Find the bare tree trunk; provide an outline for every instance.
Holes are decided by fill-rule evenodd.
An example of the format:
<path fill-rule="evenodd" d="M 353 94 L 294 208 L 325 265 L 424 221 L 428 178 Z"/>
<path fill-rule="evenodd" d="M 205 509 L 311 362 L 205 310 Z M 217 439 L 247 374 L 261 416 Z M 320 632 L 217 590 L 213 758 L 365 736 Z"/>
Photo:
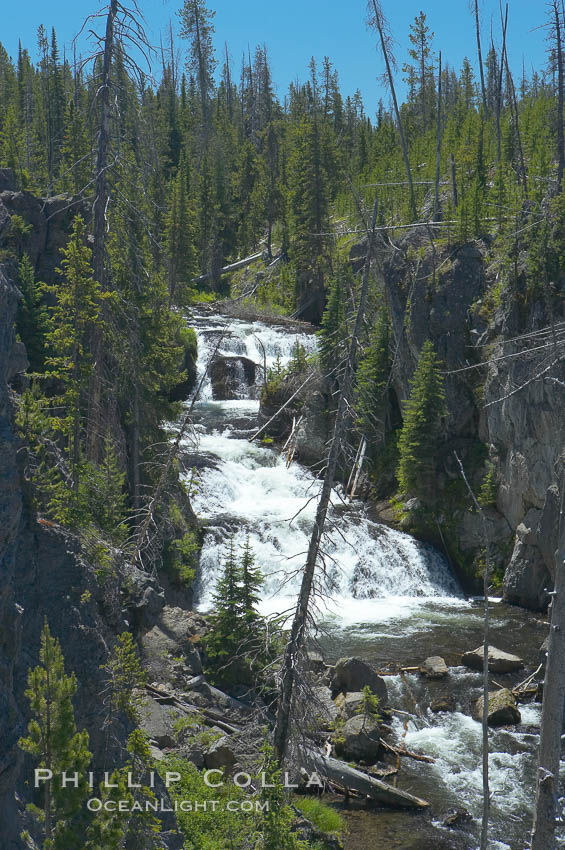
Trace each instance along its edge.
<path fill-rule="evenodd" d="M 555 850 L 555 825 L 557 813 L 556 805 L 559 794 L 559 776 L 562 727 L 564 714 L 565 694 L 565 543 L 562 539 L 563 521 L 563 493 L 562 495 L 559 527 L 561 543 L 556 556 L 554 590 L 552 596 L 552 609 L 544 687 L 536 788 L 535 808 L 531 841 L 531 850 Z"/>
<path fill-rule="evenodd" d="M 496 116 L 497 148 L 497 163 L 499 166 L 501 159 L 501 121 L 502 99 L 502 84 L 504 65 L 504 58 L 506 50 L 506 38 L 508 15 L 508 4 L 506 4 L 505 11 L 505 16 L 502 22 L 502 27 L 503 37 L 501 54 L 500 69 L 499 77 L 496 96 Z"/>
<path fill-rule="evenodd" d="M 434 207 L 434 220 L 439 221 L 441 216 L 440 212 L 439 195 L 440 169 L 441 141 L 441 108 L 442 86 L 442 56 L 440 50 L 439 55 L 438 80 L 437 120 L 437 135 L 436 158 L 435 192 Z"/>
<path fill-rule="evenodd" d="M 98 95 L 100 99 L 100 110 L 97 152 L 94 210 L 94 232 L 93 265 L 94 276 L 104 291 L 106 285 L 105 264 L 106 218 L 108 202 L 108 185 L 107 178 L 110 126 L 110 78 L 114 41 L 114 26 L 118 8 L 118 0 L 110 0 L 106 24 L 101 80 Z M 100 426 L 101 400 L 104 369 L 104 352 L 101 328 L 95 328 L 93 346 L 94 364 L 94 374 L 92 384 L 90 410 L 88 425 L 87 450 L 90 459 L 96 459 L 100 434 L 103 430 Z"/>
<path fill-rule="evenodd" d="M 504 57 L 511 98 L 511 104 L 515 134 L 518 147 L 520 162 L 520 174 L 525 198 L 528 199 L 527 174 L 520 129 L 517 97 L 512 75 L 509 68 L 507 52 L 506 49 Z"/>
<path fill-rule="evenodd" d="M 480 72 L 481 88 L 483 107 L 486 115 L 488 109 L 485 84 L 480 35 L 480 26 L 478 4 L 478 0 L 474 0 L 474 9 L 476 32 L 476 36 L 478 56 L 478 60 Z"/>
<path fill-rule="evenodd" d="M 465 484 L 482 521 L 485 547 L 485 566 L 483 580 L 484 608 L 483 627 L 483 695 L 482 718 L 482 766 L 483 806 L 480 845 L 480 850 L 488 850 L 488 836 L 490 805 L 489 776 L 489 744 L 488 711 L 489 681 L 488 657 L 490 622 L 488 593 L 489 588 L 491 557 L 490 541 L 484 511 L 467 479 L 463 465 L 457 454 L 455 454 Z"/>
<path fill-rule="evenodd" d="M 452 188 L 452 195 L 454 207 L 457 208 L 458 204 L 458 197 L 456 177 L 456 169 L 454 157 L 453 152 L 450 155 L 451 176 Z"/>
<path fill-rule="evenodd" d="M 553 0 L 553 5 L 558 72 L 558 102 L 557 106 L 558 110 L 557 123 L 557 148 L 558 160 L 557 191 L 560 192 L 565 165 L 565 150 L 563 120 L 564 98 L 564 83 L 563 60 L 561 29 L 561 25 L 558 5 L 557 0 Z"/>
<path fill-rule="evenodd" d="M 410 204 L 410 209 L 413 220 L 417 218 L 417 214 L 413 183 L 407 145 L 405 138 L 395 89 L 387 43 L 387 39 L 384 30 L 384 17 L 380 5 L 377 5 L 377 0 L 371 0 L 375 16 L 375 23 L 379 36 L 390 89 L 397 123 L 409 188 Z"/>
<path fill-rule="evenodd" d="M 371 230 L 368 236 L 367 254 L 355 323 L 349 349 L 342 391 L 340 395 L 326 470 L 309 545 L 299 596 L 288 642 L 285 649 L 274 735 L 274 748 L 280 764 L 284 760 L 289 739 L 293 692 L 299 655 L 303 647 L 316 565 L 336 470 L 347 413 L 349 408 L 348 399 L 355 367 L 357 349 L 367 298 L 371 259 L 373 251 L 378 202 L 374 203 Z"/>

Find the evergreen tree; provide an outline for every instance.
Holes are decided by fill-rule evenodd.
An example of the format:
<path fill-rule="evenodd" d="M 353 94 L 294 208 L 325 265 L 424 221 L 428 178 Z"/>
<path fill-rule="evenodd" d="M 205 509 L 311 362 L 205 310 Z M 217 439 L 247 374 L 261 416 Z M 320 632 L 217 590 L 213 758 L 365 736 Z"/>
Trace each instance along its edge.
<path fill-rule="evenodd" d="M 208 132 L 210 119 L 210 100 L 214 85 L 213 75 L 216 66 L 212 38 L 215 29 L 212 23 L 215 13 L 207 8 L 203 0 L 184 0 L 183 8 L 179 12 L 182 26 L 180 35 L 190 40 L 189 57 L 187 64 L 187 70 L 193 74 L 198 82 L 202 120 L 205 136 Z"/>
<path fill-rule="evenodd" d="M 327 178 L 323 164 L 320 130 L 317 120 L 305 120 L 296 130 L 296 145 L 293 158 L 293 169 L 290 200 L 293 228 L 291 246 L 292 257 L 296 272 L 296 303 L 305 306 L 311 301 L 320 297 L 324 287 L 324 278 L 328 261 L 328 234 L 329 226 Z"/>
<path fill-rule="evenodd" d="M 62 276 L 59 284 L 44 284 L 43 288 L 55 296 L 56 302 L 49 312 L 46 340 L 51 352 L 46 361 L 49 375 L 59 380 L 63 387 L 63 393 L 55 401 L 56 411 L 52 421 L 54 426 L 65 436 L 67 453 L 71 463 L 71 488 L 78 493 L 81 452 L 81 433 L 83 418 L 83 404 L 93 366 L 93 359 L 89 349 L 89 342 L 94 329 L 101 324 L 102 302 L 110 296 L 102 294 L 100 284 L 92 278 L 91 251 L 85 241 L 85 226 L 82 218 L 76 215 L 68 245 L 62 251 L 63 259 L 58 272 Z"/>
<path fill-rule="evenodd" d="M 370 443 L 382 440 L 386 427 L 386 390 L 389 381 L 391 368 L 389 344 L 389 326 L 388 317 L 385 310 L 381 308 L 369 337 L 366 352 L 359 364 L 357 379 L 357 405 L 358 421 L 362 432 Z"/>
<path fill-rule="evenodd" d="M 45 358 L 45 336 L 47 313 L 41 301 L 42 284 L 36 281 L 34 271 L 28 255 L 24 254 L 18 265 L 18 284 L 23 297 L 19 304 L 16 322 L 16 328 L 25 346 L 30 366 L 31 372 L 39 372 L 43 369 Z"/>
<path fill-rule="evenodd" d="M 41 636 L 40 664 L 28 673 L 28 687 L 25 694 L 29 701 L 32 717 L 28 726 L 28 736 L 20 739 L 18 746 L 38 760 L 38 767 L 52 772 L 54 777 L 58 777 L 63 771 L 78 774 L 78 783 L 63 787 L 59 778 L 47 779 L 42 787 L 44 792 L 43 810 L 44 850 L 72 850 L 80 845 L 82 836 L 81 805 L 88 793 L 85 771 L 91 760 L 91 754 L 88 749 L 89 737 L 86 731 L 77 731 L 72 703 L 72 698 L 78 688 L 75 674 L 65 675 L 64 661 L 59 641 L 52 636 L 46 619 Z"/>
<path fill-rule="evenodd" d="M 244 618 L 248 626 L 252 628 L 253 624 L 257 622 L 260 618 L 257 610 L 257 606 L 260 600 L 260 593 L 264 580 L 260 569 L 256 567 L 254 554 L 250 544 L 249 534 L 247 534 L 241 557 L 241 599 Z M 248 637 L 252 637 L 251 629 Z"/>
<path fill-rule="evenodd" d="M 437 463 L 443 428 L 443 422 L 446 411 L 445 396 L 439 361 L 432 343 L 429 339 L 423 345 L 411 385 L 410 397 L 405 405 L 403 425 L 399 440 L 399 464 L 397 472 L 399 486 L 402 493 L 421 497 L 433 502 L 434 497 Z"/>
<path fill-rule="evenodd" d="M 349 297 L 348 289 L 353 283 L 351 270 L 349 264 L 339 263 L 335 273 L 330 280 L 326 307 L 322 317 L 321 328 L 318 334 L 319 341 L 318 346 L 321 365 L 326 374 L 335 369 L 342 361 L 346 353 L 347 348 L 346 307 Z"/>

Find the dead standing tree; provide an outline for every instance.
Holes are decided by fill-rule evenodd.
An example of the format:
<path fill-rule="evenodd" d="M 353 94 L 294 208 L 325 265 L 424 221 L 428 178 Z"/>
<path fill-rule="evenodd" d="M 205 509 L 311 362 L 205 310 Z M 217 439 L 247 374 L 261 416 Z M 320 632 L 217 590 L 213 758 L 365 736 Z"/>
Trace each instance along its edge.
<path fill-rule="evenodd" d="M 96 13 L 87 17 L 79 33 L 86 30 L 94 43 L 95 49 L 81 64 L 81 70 L 86 64 L 93 63 L 95 71 L 100 67 L 96 98 L 98 107 L 96 161 L 94 180 L 95 188 L 93 207 L 93 265 L 94 277 L 105 291 L 109 287 L 106 252 L 107 216 L 110 197 L 108 173 L 113 161 L 111 155 L 112 79 L 112 66 L 116 48 L 120 46 L 124 65 L 142 82 L 145 78 L 145 73 L 132 55 L 132 51 L 139 53 L 145 60 L 150 71 L 150 54 L 152 49 L 144 28 L 143 17 L 136 0 L 132 0 L 129 7 L 116 0 L 111 0 Z M 101 422 L 102 392 L 104 377 L 104 348 L 101 328 L 95 328 L 93 341 L 94 367 L 90 399 L 90 414 L 88 420 L 87 451 L 90 459 L 96 459 L 99 450 L 100 436 L 106 431 Z M 98 33 L 91 27 L 104 20 L 104 35 Z"/>
<path fill-rule="evenodd" d="M 392 39 L 388 30 L 388 25 L 379 2 L 375 0 L 369 0 L 368 7 L 368 26 L 377 30 L 386 70 L 386 78 L 391 93 L 394 109 L 408 182 L 410 212 L 413 220 L 417 219 L 417 213 L 413 182 L 408 150 L 396 94 L 392 72 L 395 62 L 392 52 Z"/>
<path fill-rule="evenodd" d="M 319 552 L 336 472 L 339 454 L 345 427 L 354 375 L 358 345 L 368 294 L 371 264 L 374 248 L 378 204 L 375 200 L 367 244 L 367 251 L 360 295 L 353 332 L 351 337 L 342 388 L 339 399 L 325 473 L 310 541 L 299 594 L 288 642 L 285 648 L 274 735 L 274 748 L 280 764 L 284 760 L 290 735 L 290 727 L 293 703 L 293 695 L 300 655 L 305 643 L 309 610 Z"/>
<path fill-rule="evenodd" d="M 561 740 L 565 700 L 565 542 L 563 538 L 563 483 L 562 485 L 559 533 L 560 546 L 555 558 L 555 579 L 552 594 L 552 610 L 544 685 L 534 817 L 531 841 L 531 850 L 552 850 L 555 846 L 555 827 L 558 814 L 557 803 L 559 796 L 559 779 L 561 748 Z"/>

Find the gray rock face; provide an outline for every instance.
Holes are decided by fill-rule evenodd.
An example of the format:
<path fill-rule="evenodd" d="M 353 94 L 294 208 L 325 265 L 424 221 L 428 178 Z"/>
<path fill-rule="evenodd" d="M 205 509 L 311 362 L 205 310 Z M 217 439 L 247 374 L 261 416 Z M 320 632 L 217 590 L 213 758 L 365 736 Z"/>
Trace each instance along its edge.
<path fill-rule="evenodd" d="M 375 720 L 361 716 L 356 716 L 349 719 L 334 735 L 335 746 L 337 754 L 347 759 L 352 759 L 356 761 L 373 762 L 378 758 L 380 747 L 380 738 L 379 725 Z"/>
<path fill-rule="evenodd" d="M 16 442 L 12 430 L 12 414 L 7 384 L 20 369 L 25 367 L 17 348 L 13 325 L 19 294 L 0 272 L 0 382 L 0 521 L 2 529 L 0 536 L 0 786 L 0 821 L 6 848 L 15 847 L 18 840 L 17 809 L 14 797 L 14 789 L 22 761 L 22 754 L 17 745 L 17 739 L 23 731 L 22 717 L 14 696 L 14 670 L 20 659 L 21 648 L 20 644 L 22 609 L 17 605 L 14 592 L 14 577 L 16 570 L 17 539 L 22 515 L 22 496 L 16 462 Z"/>
<path fill-rule="evenodd" d="M 156 624 L 142 635 L 140 639 L 140 648 L 141 656 L 144 666 L 148 671 L 151 680 L 159 682 L 170 682 L 176 674 L 171 664 L 171 660 L 180 659 L 185 667 L 187 676 L 196 676 L 202 672 L 202 666 L 200 656 L 197 649 L 190 640 L 198 634 L 195 628 L 195 622 L 190 613 L 179 608 L 173 608 L 165 606 L 162 610 Z"/>
<path fill-rule="evenodd" d="M 339 712 L 348 719 L 356 715 L 363 704 L 363 692 L 351 692 L 346 694 L 340 694 L 336 697 L 335 704 L 337 707 Z"/>
<path fill-rule="evenodd" d="M 558 361 L 547 376 L 535 377 L 547 364 L 547 351 L 531 357 L 512 357 L 526 347 L 515 339 L 522 334 L 542 329 L 564 317 L 560 307 L 550 316 L 542 299 L 529 298 L 525 308 L 517 297 L 504 302 L 493 315 L 477 312 L 473 306 L 494 283 L 484 259 L 486 247 L 477 242 L 457 247 L 449 256 L 440 249 L 432 252 L 426 235 L 416 232 L 401 239 L 400 248 L 384 266 L 384 280 L 394 335 L 399 342 L 393 374 L 393 389 L 399 411 L 410 392 L 410 381 L 424 340 L 431 339 L 446 370 L 453 370 L 445 384 L 448 411 L 445 455 L 439 459 L 436 475 L 437 493 L 440 498 L 447 481 L 458 476 L 450 449 L 468 446 L 479 439 L 485 444 L 496 471 L 496 506 L 484 511 L 494 566 L 505 571 L 503 599 L 538 611 L 547 605 L 546 587 L 551 588 L 557 539 L 559 498 L 556 464 L 562 448 L 561 437 L 565 362 Z M 484 528 L 480 516 L 459 508 L 455 538 L 467 564 L 476 564 L 484 547 Z M 481 371 L 480 383 L 484 383 L 484 399 L 477 405 L 477 372 L 455 372 L 488 356 L 491 360 L 488 370 Z M 472 467 L 472 458 L 463 456 L 463 462 Z M 363 252 L 360 245 L 353 261 Z"/>
<path fill-rule="evenodd" d="M 488 724 L 494 727 L 499 726 L 520 724 L 521 720 L 521 715 L 519 710 L 516 705 L 512 692 L 505 688 L 489 694 L 488 703 Z M 482 722 L 483 702 L 482 696 L 475 704 L 473 710 L 473 718 L 479 722 Z"/>
<path fill-rule="evenodd" d="M 489 671 L 497 673 L 505 673 L 517 671 L 524 666 L 522 659 L 517 656 L 505 652 L 493 646 L 489 645 L 488 652 L 488 667 Z M 483 646 L 479 647 L 462 655 L 461 663 L 471 669 L 480 671 L 483 667 Z"/>
<path fill-rule="evenodd" d="M 445 661 L 441 656 L 431 656 L 426 658 L 420 668 L 420 672 L 428 678 L 431 679 L 439 679 L 444 678 L 448 675 L 449 671 Z"/>
<path fill-rule="evenodd" d="M 236 762 L 236 756 L 228 738 L 224 736 L 213 743 L 209 749 L 205 754 L 204 758 L 205 764 L 207 769 L 220 769 L 225 768 L 228 772 L 232 769 Z"/>
<path fill-rule="evenodd" d="M 174 747 L 178 736 L 173 728 L 176 721 L 186 716 L 184 712 L 174 706 L 163 704 L 151 697 L 149 697 L 144 701 L 145 703 L 141 710 L 141 718 L 140 727 L 157 745 L 161 749 Z"/>
<path fill-rule="evenodd" d="M 341 692 L 358 692 L 368 685 L 383 705 L 387 703 L 387 690 L 385 682 L 370 665 L 361 659 L 353 657 L 340 659 L 335 666 L 331 680 L 330 685 L 333 694 L 336 695 Z"/>
<path fill-rule="evenodd" d="M 338 709 L 335 702 L 332 698 L 330 689 L 326 686 L 320 686 L 313 689 L 314 695 L 314 700 L 313 711 L 317 721 L 324 728 L 328 728 L 330 724 L 334 722 L 338 715 Z"/>

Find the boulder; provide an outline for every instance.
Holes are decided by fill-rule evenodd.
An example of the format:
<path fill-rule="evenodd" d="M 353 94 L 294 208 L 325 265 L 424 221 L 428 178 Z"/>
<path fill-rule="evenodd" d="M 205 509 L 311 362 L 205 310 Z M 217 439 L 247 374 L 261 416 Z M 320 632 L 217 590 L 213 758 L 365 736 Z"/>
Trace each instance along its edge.
<path fill-rule="evenodd" d="M 457 808 L 449 811 L 442 821 L 443 826 L 450 828 L 458 828 L 469 824 L 473 819 L 470 813 L 464 808 Z"/>
<path fill-rule="evenodd" d="M 454 711 L 456 706 L 455 697 L 451 694 L 445 694 L 432 701 L 430 705 L 430 710 L 434 713 Z"/>
<path fill-rule="evenodd" d="M 331 690 L 334 696 L 341 692 L 360 692 L 367 684 L 383 705 L 387 703 L 387 691 L 386 684 L 383 678 L 379 676 L 373 668 L 363 660 L 355 657 L 340 659 L 335 666 L 330 683 Z"/>
<path fill-rule="evenodd" d="M 250 359 L 243 356 L 216 356 L 210 367 L 210 377 L 214 400 L 225 400 L 242 398 L 248 396 L 247 389 L 255 384 L 256 364 Z"/>
<path fill-rule="evenodd" d="M 340 714 L 344 716 L 348 719 L 358 714 L 363 702 L 363 692 L 350 692 L 346 694 L 341 693 L 336 697 L 335 704 Z"/>
<path fill-rule="evenodd" d="M 448 674 L 448 668 L 444 659 L 439 656 L 429 656 L 420 667 L 420 673 L 430 679 L 438 679 L 445 678 Z"/>
<path fill-rule="evenodd" d="M 371 763 L 377 760 L 380 748 L 380 733 L 378 723 L 373 719 L 359 715 L 349 719 L 340 729 L 335 732 L 333 738 L 337 754 L 347 759 Z"/>
<path fill-rule="evenodd" d="M 489 694 L 488 703 L 488 724 L 492 727 L 519 724 L 521 721 L 521 715 L 511 690 L 504 688 Z M 473 707 L 473 718 L 482 723 L 483 697 L 480 697 Z"/>
<path fill-rule="evenodd" d="M 516 656 L 489 645 L 488 652 L 488 668 L 490 672 L 497 673 L 503 673 L 514 672 L 524 667 L 522 659 Z M 474 670 L 481 671 L 483 667 L 483 646 L 479 646 L 474 650 L 464 653 L 461 659 L 462 664 Z"/>
<path fill-rule="evenodd" d="M 185 712 L 170 705 L 160 703 L 151 697 L 144 699 L 144 704 L 141 709 L 141 716 L 140 727 L 159 748 L 172 748 L 176 745 L 177 736 L 174 730 L 174 725 L 177 720 L 186 716 Z"/>
<path fill-rule="evenodd" d="M 205 765 L 207 769 L 219 769 L 226 768 L 227 772 L 232 769 L 236 762 L 236 755 L 227 737 L 223 736 L 212 744 L 205 754 L 204 759 Z"/>
<path fill-rule="evenodd" d="M 314 699 L 314 703 L 313 710 L 317 720 L 325 727 L 334 722 L 338 715 L 338 709 L 332 698 L 330 689 L 326 686 L 322 685 L 313 689 Z"/>
<path fill-rule="evenodd" d="M 198 675 L 203 671 L 199 652 L 190 638 L 194 638 L 199 618 L 179 608 L 165 606 L 161 612 L 156 624 L 140 637 L 140 650 L 143 663 L 153 681 L 168 682 L 176 682 L 177 676 L 174 668 L 181 661 L 188 677 Z"/>

